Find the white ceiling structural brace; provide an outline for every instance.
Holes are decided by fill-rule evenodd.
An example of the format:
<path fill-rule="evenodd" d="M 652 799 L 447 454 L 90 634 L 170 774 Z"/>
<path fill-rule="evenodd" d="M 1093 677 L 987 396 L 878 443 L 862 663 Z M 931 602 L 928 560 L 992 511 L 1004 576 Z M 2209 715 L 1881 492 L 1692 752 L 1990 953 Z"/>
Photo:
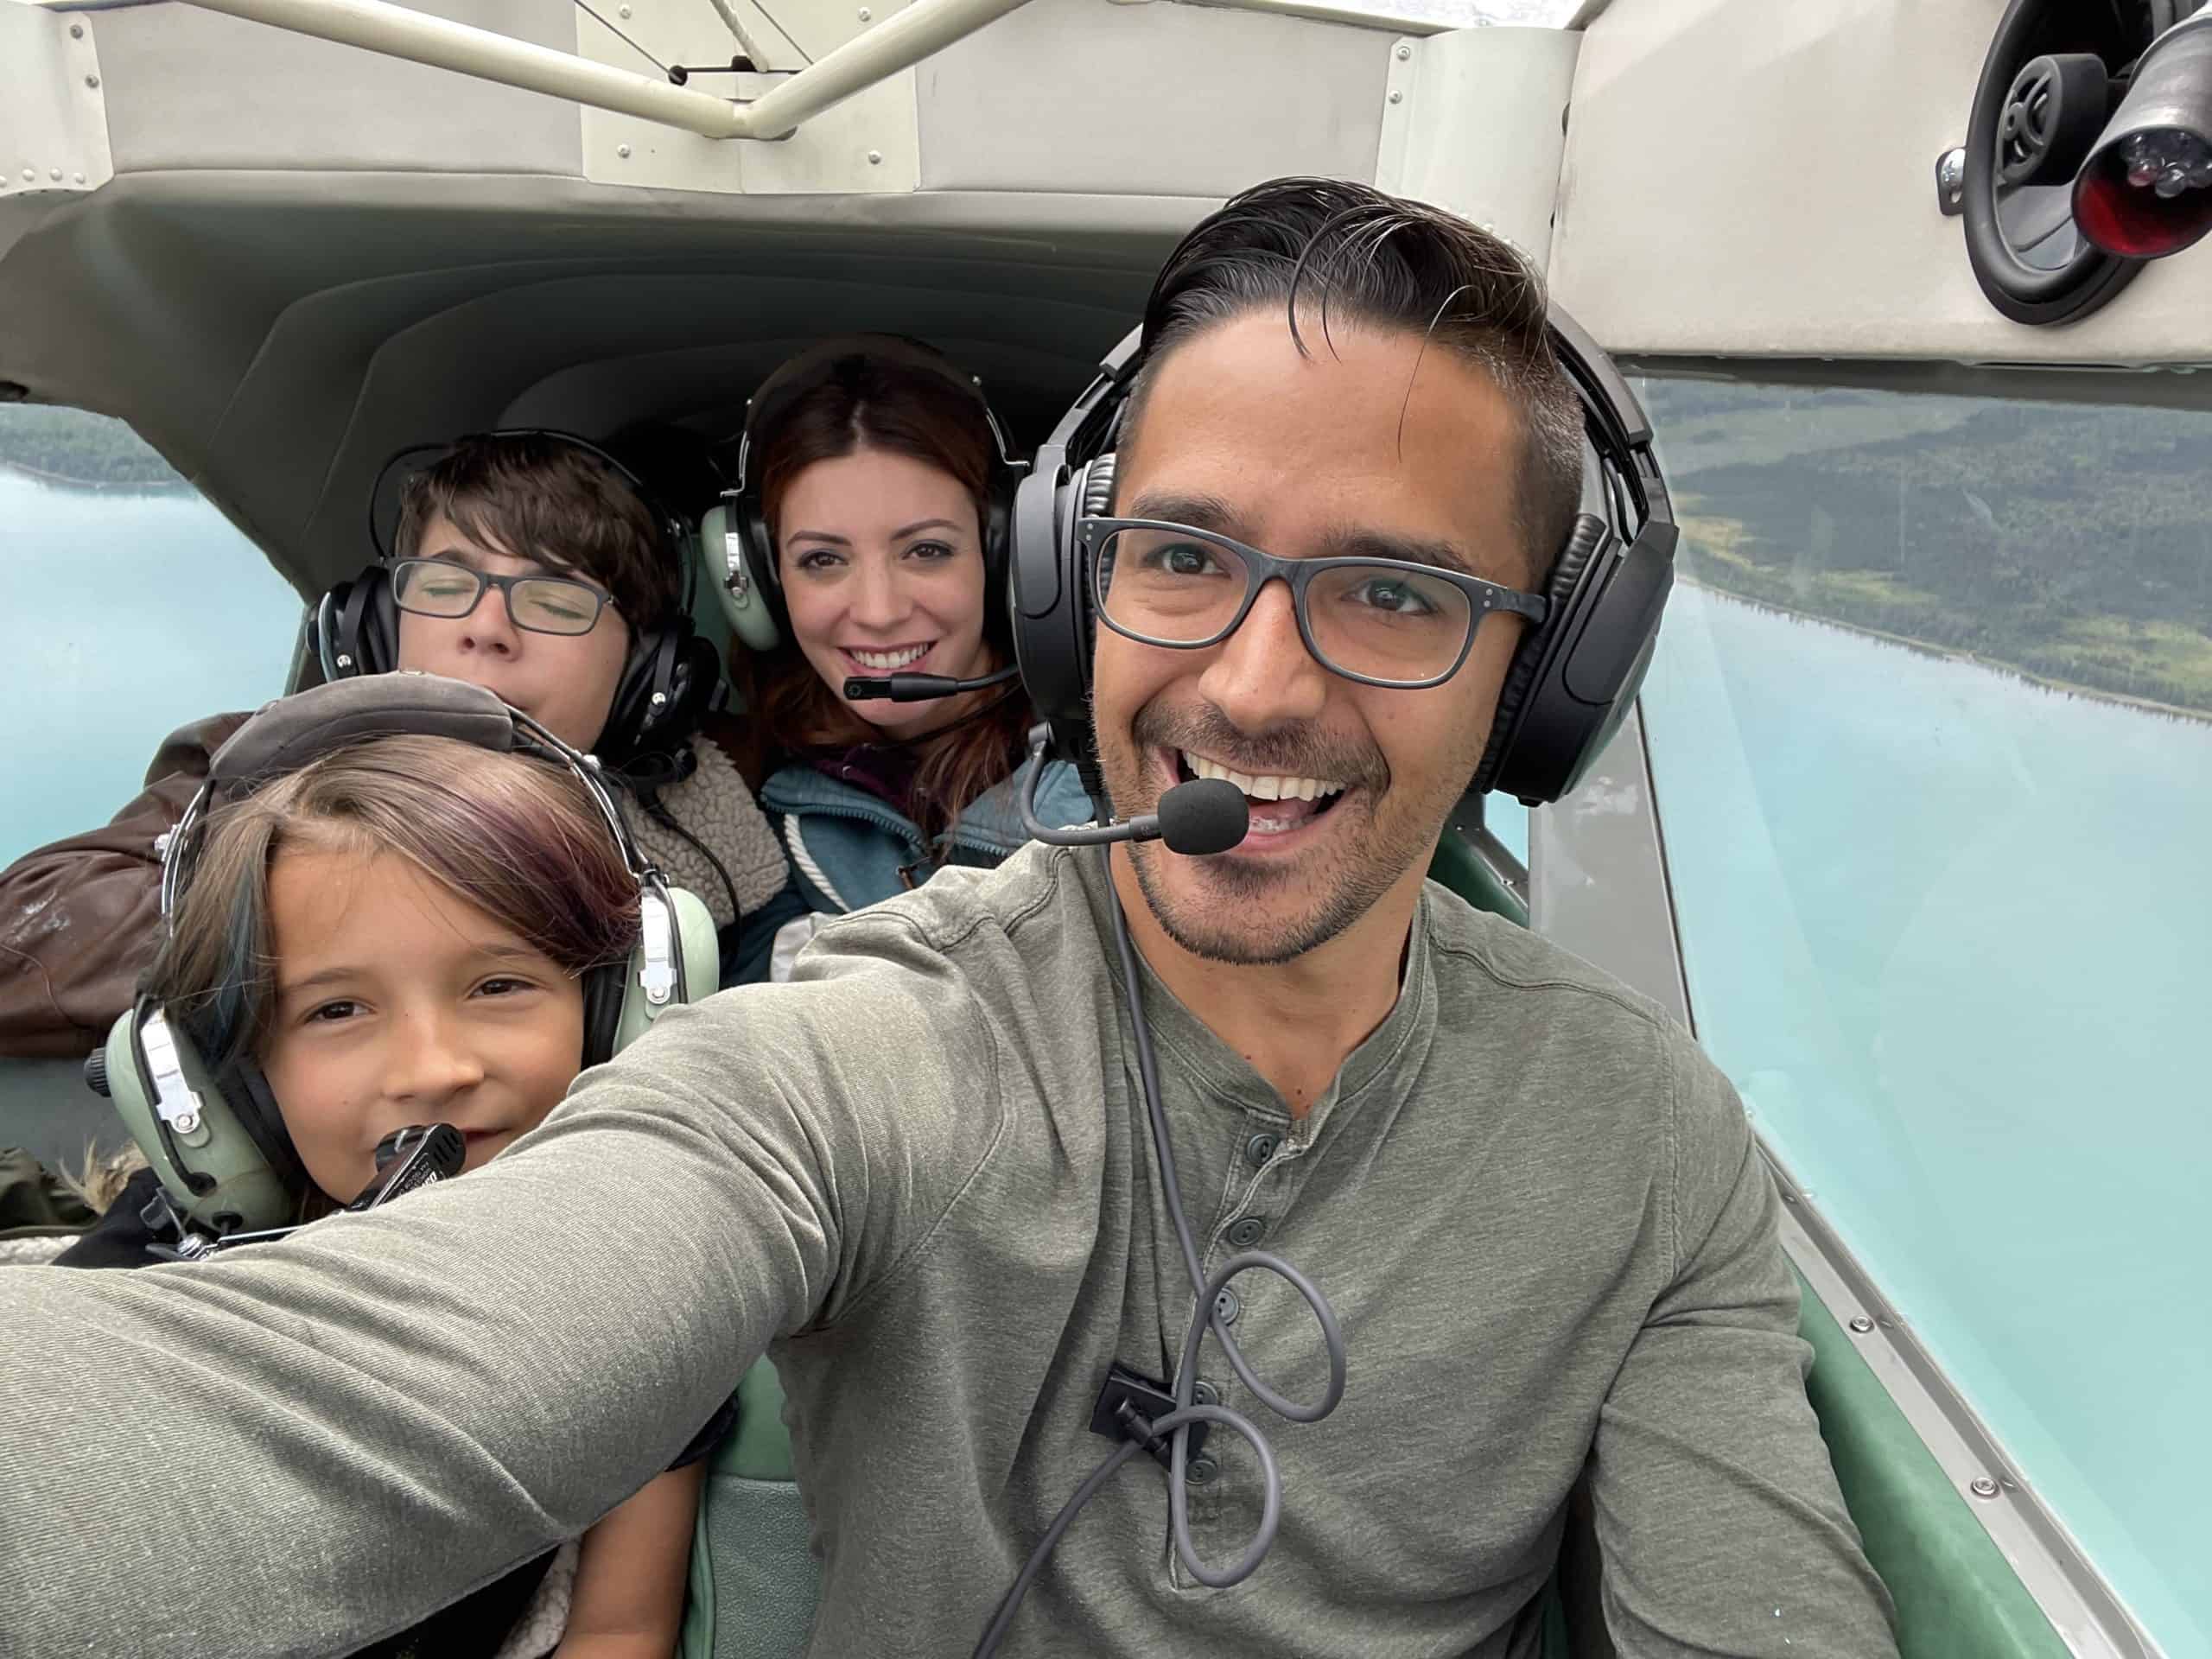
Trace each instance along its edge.
<path fill-rule="evenodd" d="M 671 126 L 711 139 L 777 140 L 788 137 L 800 124 L 967 35 L 1024 3 L 1024 0 L 918 0 L 745 104 L 378 0 L 188 0 L 198 6 L 288 30 Z"/>

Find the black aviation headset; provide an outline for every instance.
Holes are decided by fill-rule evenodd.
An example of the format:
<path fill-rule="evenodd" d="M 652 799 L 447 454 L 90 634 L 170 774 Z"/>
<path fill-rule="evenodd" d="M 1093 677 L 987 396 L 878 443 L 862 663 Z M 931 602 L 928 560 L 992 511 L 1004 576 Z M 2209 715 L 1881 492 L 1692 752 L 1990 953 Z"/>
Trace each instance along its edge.
<path fill-rule="evenodd" d="M 160 908 L 167 928 L 204 841 L 209 811 L 352 741 L 406 732 L 455 739 L 493 752 L 530 754 L 567 766 L 600 810 L 638 886 L 641 940 L 629 961 L 592 969 L 584 978 L 584 1065 L 601 1064 L 646 1028 L 664 1008 L 713 991 L 719 971 L 715 931 L 707 907 L 690 892 L 672 887 L 641 855 L 596 765 L 481 686 L 407 671 L 331 683 L 268 704 L 214 753 L 207 778 L 163 846 Z M 217 1068 L 202 1055 L 187 1016 L 143 994 L 86 1065 L 87 1084 L 110 1098 L 157 1175 L 177 1223 L 210 1242 L 291 1221 L 309 1183 L 259 1065 L 248 1055 Z"/>
<path fill-rule="evenodd" d="M 828 384 L 856 382 L 874 365 L 912 371 L 944 383 L 973 403 L 992 435 L 993 448 L 982 530 L 986 579 L 988 636 L 1006 639 L 1006 578 L 1014 492 L 1027 468 L 1012 456 L 1004 428 L 988 403 L 979 379 L 964 372 L 931 346 L 907 336 L 881 334 L 858 334 L 826 339 L 788 360 L 770 375 L 749 400 L 734 463 L 734 483 L 721 505 L 705 515 L 701 537 L 705 560 L 721 578 L 713 585 L 738 642 L 757 653 L 772 650 L 789 637 L 789 622 L 775 551 L 762 501 L 760 447 L 800 399 Z"/>
<path fill-rule="evenodd" d="M 1550 569 L 1546 619 L 1526 630 L 1505 676 L 1486 749 L 1469 785 L 1471 793 L 1497 789 L 1533 804 L 1556 800 L 1574 788 L 1628 715 L 1649 664 L 1673 574 L 1677 529 L 1643 410 L 1608 357 L 1556 307 L 1549 312 L 1549 339 L 1584 407 L 1585 432 L 1580 509 Z M 1010 595 L 1016 657 L 1024 683 L 1051 728 L 1053 752 L 1077 765 L 1095 799 L 1104 799 L 1093 752 L 1089 696 L 1096 620 L 1080 521 L 1111 512 L 1117 440 L 1141 345 L 1141 327 L 1124 338 L 1044 444 L 1015 498 Z"/>
<path fill-rule="evenodd" d="M 672 753 L 690 737 L 713 705 L 721 681 L 721 665 L 713 643 L 697 635 L 688 611 L 696 571 L 689 524 L 661 500 L 633 468 L 603 447 L 575 435 L 549 429 L 511 428 L 470 435 L 487 439 L 540 439 L 572 447 L 606 466 L 635 493 L 653 521 L 659 555 L 687 575 L 681 601 L 661 627 L 644 628 L 631 619 L 631 645 L 605 725 L 593 751 L 609 767 L 622 769 L 645 755 Z M 397 667 L 399 617 L 390 582 L 398 501 L 407 482 L 451 450 L 451 443 L 410 446 L 386 461 L 370 494 L 370 536 L 379 559 L 353 580 L 336 584 L 319 601 L 311 628 L 325 680 L 387 673 Z"/>

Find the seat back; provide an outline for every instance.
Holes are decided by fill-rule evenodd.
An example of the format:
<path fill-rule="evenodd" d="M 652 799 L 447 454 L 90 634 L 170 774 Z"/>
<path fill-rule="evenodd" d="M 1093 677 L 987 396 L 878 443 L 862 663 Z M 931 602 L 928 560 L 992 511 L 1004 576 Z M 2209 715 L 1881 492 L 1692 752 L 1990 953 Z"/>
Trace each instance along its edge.
<path fill-rule="evenodd" d="M 793 1471 L 788 1433 L 781 1417 L 784 1395 L 774 1366 L 764 1357 L 740 1382 L 737 1424 L 709 1459 L 696 1521 L 686 1611 L 678 1650 L 682 1659 L 798 1659 L 804 1650 L 820 1594 L 820 1569 L 810 1550 L 808 1529 Z"/>

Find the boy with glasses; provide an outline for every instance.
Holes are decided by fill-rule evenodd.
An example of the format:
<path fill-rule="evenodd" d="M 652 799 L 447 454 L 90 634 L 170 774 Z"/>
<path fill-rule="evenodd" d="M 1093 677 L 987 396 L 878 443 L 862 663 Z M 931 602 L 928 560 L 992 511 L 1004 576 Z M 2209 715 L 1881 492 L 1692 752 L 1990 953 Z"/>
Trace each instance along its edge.
<path fill-rule="evenodd" d="M 680 608 L 683 574 L 648 504 L 620 474 L 588 448 L 546 433 L 465 436 L 404 483 L 386 578 L 397 614 L 396 666 L 480 683 L 581 749 L 598 744 L 639 639 L 668 626 Z M 170 734 L 156 754 L 143 791 L 105 826 L 33 851 L 0 872 L 0 1058 L 73 1057 L 89 1052 L 125 1007 L 156 941 L 160 855 L 156 846 L 204 780 L 211 756 L 249 716 L 232 712 L 202 719 Z M 642 849 L 676 884 L 705 899 L 721 928 L 774 895 L 788 874 L 784 858 L 725 746 L 685 731 L 663 731 L 655 743 L 688 753 L 676 779 L 632 819 Z"/>

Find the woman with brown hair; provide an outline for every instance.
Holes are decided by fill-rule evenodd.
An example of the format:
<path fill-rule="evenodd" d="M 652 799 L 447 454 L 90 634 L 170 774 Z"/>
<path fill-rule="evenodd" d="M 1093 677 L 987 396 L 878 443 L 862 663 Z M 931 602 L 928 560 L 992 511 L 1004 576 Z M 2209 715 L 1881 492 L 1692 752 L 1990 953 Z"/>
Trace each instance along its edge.
<path fill-rule="evenodd" d="M 742 559 L 732 574 L 732 618 L 741 642 L 732 671 L 771 753 L 761 798 L 794 870 L 785 891 L 747 920 L 726 984 L 776 976 L 822 918 L 859 908 L 916 886 L 945 864 L 995 867 L 1025 842 L 1014 789 L 1032 709 L 1013 672 L 1005 576 L 1007 510 L 1017 470 L 977 385 L 930 347 L 895 336 L 865 335 L 826 341 L 783 365 L 750 403 L 730 528 Z M 996 683 L 931 701 L 849 700 L 847 681 L 899 675 Z M 1040 783 L 1039 816 L 1054 824 L 1089 821 L 1093 809 L 1073 768 L 1055 763 Z"/>

